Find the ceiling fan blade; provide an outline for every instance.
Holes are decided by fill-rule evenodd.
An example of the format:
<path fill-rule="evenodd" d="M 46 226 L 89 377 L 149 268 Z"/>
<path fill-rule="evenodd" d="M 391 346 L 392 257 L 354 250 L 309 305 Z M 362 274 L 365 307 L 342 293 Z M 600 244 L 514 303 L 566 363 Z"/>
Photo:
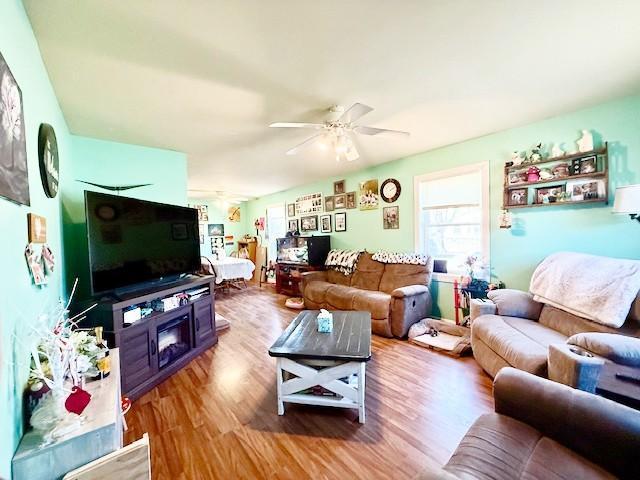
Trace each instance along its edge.
<path fill-rule="evenodd" d="M 276 122 L 269 125 L 269 127 L 278 128 L 310 128 L 319 129 L 324 128 L 325 124 L 310 123 L 288 122 Z"/>
<path fill-rule="evenodd" d="M 359 134 L 370 135 L 382 135 L 405 136 L 409 136 L 410 134 L 409 132 L 403 131 L 384 129 L 365 126 L 357 126 L 353 128 L 353 131 Z"/>
<path fill-rule="evenodd" d="M 300 150 L 310 145 L 315 142 L 321 137 L 325 134 L 320 133 L 320 134 L 315 135 L 307 139 L 303 142 L 292 148 L 285 153 L 288 155 L 293 155 L 297 154 Z"/>
<path fill-rule="evenodd" d="M 350 108 L 341 115 L 337 122 L 346 123 L 351 123 L 373 110 L 373 108 L 364 104 L 360 103 L 354 103 Z"/>

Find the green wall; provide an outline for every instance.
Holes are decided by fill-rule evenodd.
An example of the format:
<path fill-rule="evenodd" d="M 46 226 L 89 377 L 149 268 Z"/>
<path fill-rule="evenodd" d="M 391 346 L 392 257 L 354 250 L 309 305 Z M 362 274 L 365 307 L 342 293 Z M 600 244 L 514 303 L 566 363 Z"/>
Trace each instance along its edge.
<path fill-rule="evenodd" d="M 0 51 L 4 57 L 21 89 L 23 101 L 26 135 L 31 206 L 19 206 L 0 198 L 0 322 L 0 478 L 8 478 L 10 474 L 10 461 L 22 432 L 21 395 L 28 373 L 28 337 L 31 327 L 46 305 L 53 305 L 61 294 L 61 241 L 60 198 L 50 199 L 45 197 L 39 175 L 37 147 L 37 136 L 40 123 L 45 122 L 51 124 L 56 132 L 60 156 L 61 176 L 65 176 L 65 166 L 71 155 L 71 144 L 68 130 L 40 55 L 39 49 L 30 24 L 20 0 L 2 0 L 0 4 Z M 48 242 L 57 258 L 57 268 L 46 287 L 33 287 L 25 262 L 24 251 L 27 244 L 27 212 L 32 212 L 46 217 Z"/>
<path fill-rule="evenodd" d="M 69 290 L 75 279 L 79 278 L 78 289 L 78 298 L 85 298 L 90 292 L 84 202 L 84 190 L 112 193 L 103 189 L 84 184 L 80 180 L 106 185 L 129 185 L 150 183 L 151 185 L 124 191 L 120 195 L 140 199 L 185 206 L 187 205 L 187 172 L 186 155 L 178 152 L 112 142 L 77 136 L 72 136 L 73 159 L 61 187 L 64 229 L 64 252 L 74 252 L 65 256 L 65 264 L 66 286 Z"/>
<path fill-rule="evenodd" d="M 356 190 L 359 182 L 376 177 L 380 182 L 390 177 L 400 180 L 402 193 L 396 204 L 400 207 L 400 230 L 382 230 L 382 209 L 371 211 L 347 210 L 347 233 L 332 233 L 332 246 L 339 248 L 365 248 L 371 251 L 380 249 L 414 251 L 414 223 L 413 190 L 414 176 L 463 165 L 486 161 L 490 162 L 491 244 L 491 264 L 493 273 L 511 288 L 527 289 L 530 276 L 538 262 L 552 252 L 567 250 L 630 258 L 640 258 L 640 226 L 625 216 L 612 215 L 610 206 L 565 206 L 546 209 L 513 210 L 514 229 L 499 230 L 497 219 L 502 203 L 503 167 L 513 150 L 526 150 L 540 141 L 545 143 L 564 142 L 569 145 L 579 138 L 581 129 L 590 129 L 609 144 L 611 176 L 609 188 L 611 200 L 617 186 L 640 182 L 640 95 L 622 99 L 528 125 L 504 131 L 397 160 L 341 177 L 331 178 L 247 202 L 248 221 L 263 215 L 267 205 L 282 202 L 291 203 L 299 195 L 317 192 L 332 194 L 334 181 L 345 178 L 347 191 Z M 452 284 L 434 282 L 432 288 L 436 303 L 435 315 L 453 318 Z"/>
<path fill-rule="evenodd" d="M 189 205 L 207 205 L 209 220 L 205 223 L 205 235 L 204 244 L 201 244 L 201 255 L 206 256 L 211 256 L 211 237 L 207 236 L 208 224 L 220 223 L 224 224 L 225 236 L 230 235 L 234 237 L 232 246 L 225 246 L 226 253 L 229 254 L 237 249 L 237 242 L 245 233 L 249 233 L 246 228 L 246 204 L 236 205 L 240 208 L 241 212 L 240 222 L 230 222 L 228 219 L 228 210 L 229 204 L 223 201 L 217 200 L 207 199 L 189 198 Z"/>

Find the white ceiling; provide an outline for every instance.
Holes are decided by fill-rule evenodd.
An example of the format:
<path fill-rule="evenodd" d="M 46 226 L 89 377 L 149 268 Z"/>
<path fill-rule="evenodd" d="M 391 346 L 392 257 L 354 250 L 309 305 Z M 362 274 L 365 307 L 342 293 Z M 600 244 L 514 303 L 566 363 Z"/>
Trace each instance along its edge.
<path fill-rule="evenodd" d="M 71 130 L 77 134 L 186 152 L 189 159 L 189 189 L 258 196 L 540 119 L 640 90 L 640 2 L 636 0 L 487 0 L 483 1 L 289 0 L 135 0 L 85 1 L 69 0 L 24 0 L 53 84 Z M 267 128 L 273 121 L 321 121 L 330 104 L 350 105 L 357 100 L 376 109 L 361 120 L 364 125 L 411 131 L 410 139 L 360 137 L 357 146 L 363 158 L 353 163 L 337 163 L 330 154 L 314 148 L 294 157 L 284 153 L 313 132 Z"/>

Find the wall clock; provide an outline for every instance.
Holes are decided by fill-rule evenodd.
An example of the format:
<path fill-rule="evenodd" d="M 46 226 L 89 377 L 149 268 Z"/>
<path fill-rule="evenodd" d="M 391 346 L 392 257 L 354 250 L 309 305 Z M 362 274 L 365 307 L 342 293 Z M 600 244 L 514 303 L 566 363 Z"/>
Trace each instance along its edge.
<path fill-rule="evenodd" d="M 399 197 L 401 193 L 401 184 L 395 179 L 391 178 L 384 181 L 381 186 L 380 191 L 381 196 L 384 201 L 388 203 L 395 202 Z"/>
<path fill-rule="evenodd" d="M 59 182 L 59 160 L 56 136 L 53 127 L 44 123 L 40 125 L 38 136 L 38 149 L 40 173 L 44 191 L 47 197 L 51 198 L 55 198 L 58 192 Z"/>

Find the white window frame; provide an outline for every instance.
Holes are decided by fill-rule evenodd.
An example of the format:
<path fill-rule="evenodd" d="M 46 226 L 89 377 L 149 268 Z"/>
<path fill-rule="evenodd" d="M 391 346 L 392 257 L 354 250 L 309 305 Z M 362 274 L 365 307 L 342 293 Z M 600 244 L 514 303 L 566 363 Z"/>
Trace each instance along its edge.
<path fill-rule="evenodd" d="M 490 173 L 489 162 L 482 162 L 449 169 L 433 172 L 414 177 L 414 247 L 417 252 L 421 252 L 423 244 L 422 239 L 423 229 L 421 223 L 421 217 L 422 207 L 420 203 L 420 183 L 428 181 L 432 181 L 450 177 L 479 172 L 481 173 L 481 210 L 482 214 L 481 225 L 482 260 L 487 266 L 487 272 L 490 272 Z M 434 272 L 433 279 L 440 282 L 453 283 L 455 279 L 459 279 L 459 275 L 452 273 L 438 273 Z"/>

